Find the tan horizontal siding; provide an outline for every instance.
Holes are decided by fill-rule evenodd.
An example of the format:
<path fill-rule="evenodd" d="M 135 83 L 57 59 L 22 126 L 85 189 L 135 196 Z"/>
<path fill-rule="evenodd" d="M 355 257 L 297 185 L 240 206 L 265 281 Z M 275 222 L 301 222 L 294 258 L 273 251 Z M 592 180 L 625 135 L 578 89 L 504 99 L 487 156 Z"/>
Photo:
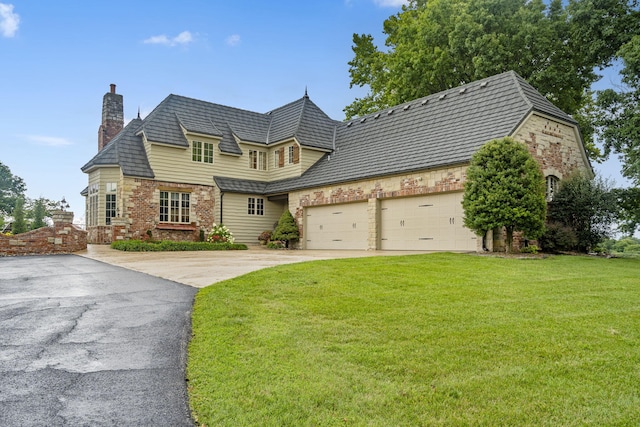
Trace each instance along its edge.
<path fill-rule="evenodd" d="M 208 185 L 213 185 L 213 177 L 216 172 L 215 154 L 213 164 L 191 161 L 191 148 L 176 148 L 157 144 L 153 144 L 149 153 L 149 160 L 151 167 L 155 174 L 155 179 L 161 181 Z"/>
<path fill-rule="evenodd" d="M 232 193 L 225 193 L 222 200 L 223 212 L 223 223 L 230 229 L 238 243 L 254 244 L 258 244 L 258 237 L 264 230 L 273 230 L 276 223 L 284 211 L 285 207 L 284 202 L 277 203 L 268 201 L 264 196 L 265 208 L 264 216 L 252 215 L 247 214 L 247 205 L 249 197 L 261 197 L 249 195 Z M 219 211 L 215 221 L 220 221 Z"/>

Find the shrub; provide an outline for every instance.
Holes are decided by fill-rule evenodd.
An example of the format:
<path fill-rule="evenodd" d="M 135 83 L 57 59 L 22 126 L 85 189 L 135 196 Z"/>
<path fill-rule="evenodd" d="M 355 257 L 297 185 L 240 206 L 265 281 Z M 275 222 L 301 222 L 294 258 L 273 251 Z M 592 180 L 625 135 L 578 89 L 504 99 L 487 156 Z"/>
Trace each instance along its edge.
<path fill-rule="evenodd" d="M 271 241 L 267 244 L 267 248 L 272 249 L 284 249 L 286 244 L 281 241 Z"/>
<path fill-rule="evenodd" d="M 591 179 L 581 174 L 576 174 L 562 180 L 557 191 L 553 195 L 553 200 L 549 203 L 548 214 L 548 222 L 557 222 L 571 228 L 576 239 L 576 243 L 564 250 L 575 250 L 586 253 L 612 235 L 612 226 L 616 220 L 617 210 L 617 202 L 615 194 L 611 189 L 611 183 L 600 178 Z"/>
<path fill-rule="evenodd" d="M 258 240 L 261 241 L 267 242 L 271 240 L 272 231 L 267 230 L 265 231 L 264 231 L 259 235 Z"/>
<path fill-rule="evenodd" d="M 225 225 L 221 224 L 219 225 L 213 224 L 212 230 L 210 231 L 208 236 L 207 241 L 213 243 L 229 243 L 234 244 L 234 238 L 232 233 Z"/>
<path fill-rule="evenodd" d="M 530 246 L 523 247 L 520 249 L 520 253 L 526 253 L 533 254 L 537 254 L 539 249 L 536 245 L 528 245 Z"/>
<path fill-rule="evenodd" d="M 230 250 L 246 250 L 247 246 L 243 244 L 239 244 L 226 242 L 222 243 L 198 242 L 157 241 L 153 242 L 137 240 L 124 240 L 111 243 L 111 248 L 123 251 L 143 252 L 160 251 L 195 251 Z"/>
<path fill-rule="evenodd" d="M 547 224 L 545 232 L 539 241 L 543 249 L 548 252 L 573 250 L 578 245 L 578 240 L 574 230 L 570 227 L 557 222 L 551 222 Z"/>
<path fill-rule="evenodd" d="M 625 247 L 624 250 L 625 253 L 640 253 L 640 244 L 630 244 Z"/>
<path fill-rule="evenodd" d="M 278 224 L 273 233 L 271 237 L 273 240 L 277 240 L 285 242 L 285 246 L 289 248 L 289 242 L 293 242 L 299 240 L 299 232 L 297 224 L 290 211 L 288 209 L 283 212 L 279 220 Z"/>

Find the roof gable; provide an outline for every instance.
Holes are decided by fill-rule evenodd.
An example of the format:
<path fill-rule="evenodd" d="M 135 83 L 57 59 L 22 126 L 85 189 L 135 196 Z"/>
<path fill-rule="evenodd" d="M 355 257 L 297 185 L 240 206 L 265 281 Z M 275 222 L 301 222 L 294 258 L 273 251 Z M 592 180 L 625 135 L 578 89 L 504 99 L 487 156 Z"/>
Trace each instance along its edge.
<path fill-rule="evenodd" d="M 303 98 L 272 111 L 268 113 L 271 117 L 271 121 L 268 138 L 268 143 L 274 143 L 288 139 L 295 138 L 304 146 L 329 150 L 332 149 L 335 128 L 341 123 L 330 118 L 305 94 Z"/>
<path fill-rule="evenodd" d="M 137 134 L 138 130 L 142 124 L 142 120 L 138 119 L 134 119 L 112 140 L 87 163 L 80 169 L 84 172 L 88 172 L 97 167 L 104 166 L 112 166 L 116 165 L 120 167 L 124 175 L 142 177 L 153 178 L 154 174 L 149 164 L 146 154 L 141 136 Z"/>

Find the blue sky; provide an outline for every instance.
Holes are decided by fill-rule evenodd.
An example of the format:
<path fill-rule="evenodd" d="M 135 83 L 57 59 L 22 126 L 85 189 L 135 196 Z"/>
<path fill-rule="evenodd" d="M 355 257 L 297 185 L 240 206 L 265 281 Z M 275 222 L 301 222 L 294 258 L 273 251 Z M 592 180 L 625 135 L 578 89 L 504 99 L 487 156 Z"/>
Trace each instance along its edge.
<path fill-rule="evenodd" d="M 0 0 L 0 161 L 25 180 L 29 198 L 67 199 L 78 220 L 84 216 L 84 198 L 78 194 L 86 186 L 87 178 L 79 169 L 97 152 L 97 133 L 101 118 L 102 97 L 113 82 L 124 97 L 125 120 L 134 118 L 140 108 L 142 118 L 168 95 L 172 93 L 259 112 L 265 112 L 302 97 L 306 87 L 312 100 L 334 119 L 344 119 L 343 108 L 365 92 L 362 88 L 349 89 L 348 61 L 354 57 L 351 50 L 353 33 L 372 34 L 380 46 L 384 43 L 382 21 L 400 10 L 401 0 L 265 0 L 232 1 L 189 0 L 175 1 L 157 0 L 153 2 L 64 0 L 56 1 Z M 593 165 L 601 174 L 622 183 L 619 163 L 615 159 L 604 165 Z M 615 77 L 605 77 L 598 87 L 609 86 Z"/>

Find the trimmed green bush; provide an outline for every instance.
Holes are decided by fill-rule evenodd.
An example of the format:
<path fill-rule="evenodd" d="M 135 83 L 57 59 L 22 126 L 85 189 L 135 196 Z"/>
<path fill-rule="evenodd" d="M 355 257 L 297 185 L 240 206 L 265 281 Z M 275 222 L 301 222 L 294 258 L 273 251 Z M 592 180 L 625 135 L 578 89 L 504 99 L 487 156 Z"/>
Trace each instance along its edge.
<path fill-rule="evenodd" d="M 270 238 L 274 241 L 281 241 L 285 242 L 285 247 L 289 247 L 289 242 L 295 242 L 299 240 L 299 232 L 297 224 L 291 212 L 287 208 L 283 213 L 280 218 L 278 224 L 272 234 Z"/>
<path fill-rule="evenodd" d="M 160 241 L 154 242 L 146 242 L 139 240 L 125 240 L 113 242 L 110 246 L 114 249 L 124 251 L 142 252 L 153 251 L 203 251 L 226 250 L 246 250 L 247 246 L 243 244 L 199 242 Z"/>
<path fill-rule="evenodd" d="M 566 251 L 571 250 L 576 247 L 578 240 L 574 230 L 570 227 L 557 222 L 549 222 L 546 227 L 545 233 L 540 237 L 539 241 L 544 251 L 547 252 Z"/>

